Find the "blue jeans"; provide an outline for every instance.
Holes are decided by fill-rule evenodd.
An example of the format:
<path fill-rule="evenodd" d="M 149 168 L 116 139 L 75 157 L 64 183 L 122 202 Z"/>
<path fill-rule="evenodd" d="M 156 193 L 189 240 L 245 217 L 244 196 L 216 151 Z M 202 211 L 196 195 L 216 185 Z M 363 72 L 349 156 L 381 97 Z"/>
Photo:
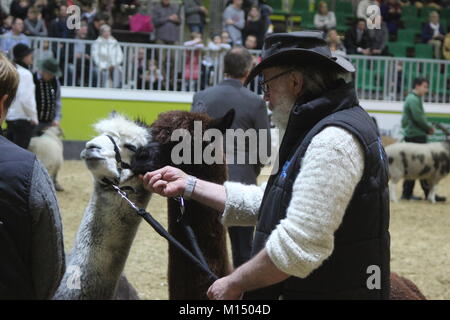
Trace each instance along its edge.
<path fill-rule="evenodd" d="M 194 32 L 198 33 L 203 34 L 203 32 L 204 26 L 201 24 L 188 24 L 189 29 L 191 33 Z"/>

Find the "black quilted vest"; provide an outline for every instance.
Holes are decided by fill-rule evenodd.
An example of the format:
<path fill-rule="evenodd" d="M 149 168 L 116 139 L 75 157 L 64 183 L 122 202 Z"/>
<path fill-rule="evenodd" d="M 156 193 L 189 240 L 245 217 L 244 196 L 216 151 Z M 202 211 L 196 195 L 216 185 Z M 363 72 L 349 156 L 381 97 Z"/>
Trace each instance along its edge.
<path fill-rule="evenodd" d="M 56 113 L 56 98 L 58 88 L 58 84 L 56 78 L 51 79 L 53 80 L 46 81 L 43 79 L 38 79 L 36 72 L 33 76 L 33 78 L 35 85 L 36 104 L 39 122 L 48 123 L 46 122 L 51 122 L 55 119 Z"/>
<path fill-rule="evenodd" d="M 29 202 L 30 190 L 33 168 L 35 160 L 35 155 L 17 146 L 0 135 L 0 300 L 5 299 L 34 299 L 34 294 L 31 271 L 31 236 L 32 232 L 31 223 L 31 218 L 29 214 Z"/>
<path fill-rule="evenodd" d="M 246 299 L 333 299 L 389 299 L 390 253 L 388 181 L 386 156 L 376 127 L 372 119 L 360 106 L 352 85 L 339 82 L 334 89 L 319 98 L 299 101 L 293 107 L 286 132 L 280 147 L 279 158 L 280 170 L 269 179 L 260 209 L 258 223 L 253 244 L 253 255 L 257 254 L 265 245 L 267 239 L 281 219 L 285 218 L 292 192 L 292 186 L 301 167 L 301 161 L 313 137 L 326 127 L 333 126 L 344 128 L 353 134 L 363 146 L 365 158 L 365 167 L 362 179 L 357 186 L 347 208 L 341 225 L 335 233 L 334 249 L 331 255 L 323 264 L 304 279 L 293 276 L 279 284 L 250 292 L 245 295 Z M 368 289 L 367 280 L 373 273 L 368 272 L 368 267 L 374 265 L 379 266 L 381 289 Z"/>

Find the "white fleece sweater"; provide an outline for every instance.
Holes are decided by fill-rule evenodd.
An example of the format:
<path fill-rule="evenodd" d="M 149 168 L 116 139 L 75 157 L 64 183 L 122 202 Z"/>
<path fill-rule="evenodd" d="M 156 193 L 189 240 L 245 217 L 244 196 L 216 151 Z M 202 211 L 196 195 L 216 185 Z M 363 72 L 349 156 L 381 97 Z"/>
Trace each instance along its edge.
<path fill-rule="evenodd" d="M 336 127 L 328 127 L 313 138 L 305 154 L 300 171 L 293 185 L 292 197 L 287 210 L 287 215 L 277 226 L 270 236 L 266 244 L 266 249 L 270 258 L 279 269 L 288 274 L 303 278 L 319 267 L 332 253 L 334 246 L 334 233 L 341 223 L 346 209 L 352 197 L 355 188 L 362 177 L 364 169 L 364 153 L 358 140 L 346 130 Z M 265 187 L 246 185 L 234 182 L 225 182 L 225 187 L 227 195 L 224 212 L 222 216 L 222 223 L 227 226 L 243 226 L 256 225 L 258 213 Z"/>

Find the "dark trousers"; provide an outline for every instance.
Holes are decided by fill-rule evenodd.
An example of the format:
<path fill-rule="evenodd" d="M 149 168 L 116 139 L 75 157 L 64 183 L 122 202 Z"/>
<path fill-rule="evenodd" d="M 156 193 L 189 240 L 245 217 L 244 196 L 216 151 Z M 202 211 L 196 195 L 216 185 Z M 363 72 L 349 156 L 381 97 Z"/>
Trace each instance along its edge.
<path fill-rule="evenodd" d="M 7 121 L 7 138 L 14 143 L 22 148 L 27 149 L 29 145 L 32 136 L 33 126 L 30 121 L 26 120 L 15 120 L 13 121 Z"/>
<path fill-rule="evenodd" d="M 254 227 L 229 227 L 228 232 L 230 237 L 231 243 L 233 262 L 234 269 L 238 267 L 249 260 L 251 256 L 253 236 L 254 236 Z"/>
<path fill-rule="evenodd" d="M 402 197 L 405 198 L 409 198 L 413 195 L 413 191 L 415 184 L 415 180 L 404 180 Z M 406 137 L 404 138 L 405 142 L 423 143 L 427 143 L 427 136 L 419 136 L 417 137 Z M 425 199 L 428 195 L 429 191 L 429 186 L 427 181 L 425 180 L 420 180 L 421 186 L 425 194 Z"/>

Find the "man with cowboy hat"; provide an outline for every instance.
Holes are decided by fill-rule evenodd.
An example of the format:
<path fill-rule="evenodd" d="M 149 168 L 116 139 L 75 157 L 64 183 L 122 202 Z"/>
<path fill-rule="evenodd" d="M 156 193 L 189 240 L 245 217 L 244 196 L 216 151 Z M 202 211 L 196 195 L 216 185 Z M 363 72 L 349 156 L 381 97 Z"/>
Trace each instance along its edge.
<path fill-rule="evenodd" d="M 7 126 L 7 138 L 22 148 L 27 149 L 31 138 L 33 129 L 38 123 L 35 95 L 35 87 L 32 74 L 29 70 L 29 66 L 33 64 L 33 49 L 24 44 L 20 43 L 14 46 L 13 51 L 14 58 L 13 62 L 17 69 L 20 81 L 16 96 L 9 109 L 6 118 Z"/>
<path fill-rule="evenodd" d="M 35 134 L 39 135 L 42 131 L 44 129 L 50 126 L 60 125 L 59 124 L 61 117 L 61 86 L 58 79 L 61 75 L 60 67 L 57 60 L 52 57 L 38 61 L 37 65 L 38 69 L 33 78 L 36 87 L 35 88 L 37 108 L 39 121 L 39 125 L 36 127 Z"/>
<path fill-rule="evenodd" d="M 266 37 L 261 61 L 248 76 L 247 83 L 260 73 L 264 76 L 261 87 L 273 113 L 273 119 L 283 135 L 278 156 L 278 164 L 264 189 L 257 187 L 227 181 L 223 186 L 196 179 L 175 168 L 167 167 L 145 174 L 143 178 L 144 187 L 165 196 L 183 195 L 223 212 L 222 221 L 224 225 L 257 225 L 253 243 L 253 258 L 230 274 L 214 282 L 208 290 L 208 298 L 213 299 L 289 299 L 385 299 L 389 298 L 390 251 L 387 158 L 382 147 L 378 131 L 369 115 L 360 107 L 351 77 L 354 67 L 341 56 L 332 56 L 321 31 L 303 31 L 291 33 L 272 34 Z"/>

